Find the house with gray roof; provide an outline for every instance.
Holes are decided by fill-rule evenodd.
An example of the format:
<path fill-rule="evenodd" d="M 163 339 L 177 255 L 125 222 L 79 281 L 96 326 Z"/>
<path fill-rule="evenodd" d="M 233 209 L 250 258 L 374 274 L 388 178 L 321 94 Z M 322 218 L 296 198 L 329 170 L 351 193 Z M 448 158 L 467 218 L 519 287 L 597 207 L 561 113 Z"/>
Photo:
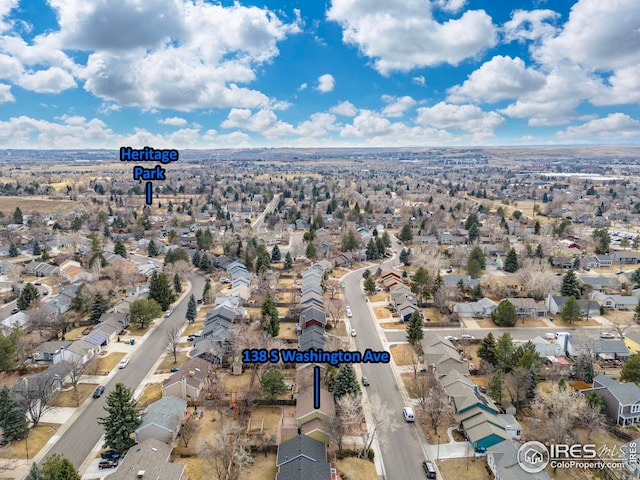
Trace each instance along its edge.
<path fill-rule="evenodd" d="M 301 434 L 284 442 L 279 445 L 276 463 L 278 470 L 276 476 L 276 480 L 332 480 L 332 471 L 326 455 L 326 444 L 307 436 Z"/>
<path fill-rule="evenodd" d="M 594 291 L 591 295 L 591 299 L 597 301 L 600 305 L 606 309 L 627 310 L 634 310 L 638 303 L 638 298 L 632 295 L 628 296 L 618 295 L 608 295 L 599 291 Z"/>
<path fill-rule="evenodd" d="M 547 474 L 545 470 L 537 473 L 530 473 L 523 470 L 518 461 L 518 454 L 521 444 L 510 439 L 498 443 L 492 446 L 487 449 L 487 465 L 495 480 L 551 480 L 551 477 Z"/>
<path fill-rule="evenodd" d="M 26 324 L 30 321 L 28 314 L 22 311 L 16 313 L 9 316 L 0 322 L 0 334 L 5 336 L 9 336 L 13 330 L 15 326 L 19 326 L 24 329 Z"/>
<path fill-rule="evenodd" d="M 181 398 L 171 395 L 164 397 L 150 404 L 142 415 L 142 422 L 135 431 L 135 439 L 138 444 L 148 439 L 155 439 L 170 445 L 172 445 L 179 431 L 181 423 L 184 418 L 187 406 L 187 401 Z"/>
<path fill-rule="evenodd" d="M 498 304 L 491 300 L 485 297 L 475 302 L 470 302 L 453 305 L 453 312 L 458 314 L 462 318 L 471 318 L 475 317 L 486 318 L 491 317 L 491 314 L 498 308 Z"/>
<path fill-rule="evenodd" d="M 480 284 L 480 279 L 473 279 L 470 275 L 454 274 L 447 274 L 442 277 L 445 288 L 456 288 L 461 279 L 465 288 L 472 289 Z"/>
<path fill-rule="evenodd" d="M 182 480 L 186 466 L 184 464 L 169 462 L 172 446 L 158 440 L 152 438 L 141 442 L 129 449 L 127 453 L 121 461 L 118 468 L 112 473 L 105 477 L 106 480 L 137 480 L 141 479 L 164 480 Z"/>
<path fill-rule="evenodd" d="M 593 388 L 582 390 L 579 392 L 585 395 L 592 391 L 596 393 L 604 400 L 607 416 L 610 420 L 621 426 L 625 426 L 640 423 L 640 387 L 633 382 L 621 383 L 612 376 L 603 374 L 599 374 L 594 379 Z"/>

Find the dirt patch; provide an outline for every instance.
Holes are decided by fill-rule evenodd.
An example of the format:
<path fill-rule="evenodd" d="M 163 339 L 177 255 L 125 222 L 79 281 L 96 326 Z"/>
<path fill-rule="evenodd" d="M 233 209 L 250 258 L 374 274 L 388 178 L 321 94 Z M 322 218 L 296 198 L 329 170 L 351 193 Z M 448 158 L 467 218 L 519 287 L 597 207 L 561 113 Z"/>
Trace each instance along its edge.
<path fill-rule="evenodd" d="M 74 211 L 77 203 L 70 200 L 50 199 L 46 197 L 21 197 L 2 196 L 2 210 L 5 215 L 11 215 L 15 210 L 19 206 L 23 214 L 35 214 L 33 213 L 46 214 L 56 212 L 67 212 Z"/>
<path fill-rule="evenodd" d="M 258 407 L 253 409 L 250 416 L 251 420 L 251 429 L 249 433 L 258 434 L 260 433 L 260 429 L 262 426 L 262 433 L 263 437 L 272 435 L 274 439 L 277 437 L 278 429 L 281 420 L 282 410 L 280 407 Z"/>
<path fill-rule="evenodd" d="M 105 356 L 100 356 L 98 359 L 98 375 L 107 375 L 117 366 L 121 359 L 125 357 L 125 353 L 121 352 L 112 352 Z"/>
<path fill-rule="evenodd" d="M 337 468 L 342 480 L 376 480 L 378 477 L 376 472 L 374 463 L 367 459 L 359 458 L 345 458 L 337 462 Z"/>
<path fill-rule="evenodd" d="M 375 306 L 374 311 L 375 314 L 378 319 L 389 318 L 391 317 L 391 313 L 387 308 L 381 307 L 376 307 Z"/>
<path fill-rule="evenodd" d="M 94 384 L 87 384 L 81 383 L 77 385 L 77 395 L 72 387 L 66 390 L 57 392 L 50 401 L 50 405 L 58 407 L 76 407 L 83 403 L 92 393 L 98 385 Z"/>
<path fill-rule="evenodd" d="M 54 424 L 47 424 L 41 423 L 36 427 L 31 428 L 26 442 L 22 440 L 17 442 L 15 442 L 0 450 L 0 458 L 16 458 L 20 459 L 33 458 L 56 432 L 59 426 Z M 28 445 L 28 456 L 27 453 L 27 443 Z"/>
<path fill-rule="evenodd" d="M 296 328 L 295 330 L 296 325 L 295 323 L 287 322 L 281 322 L 280 325 L 280 330 L 277 338 L 286 339 L 297 339 Z"/>
<path fill-rule="evenodd" d="M 176 358 L 177 361 L 174 362 L 174 356 L 171 354 L 167 354 L 163 359 L 157 368 L 155 373 L 169 373 L 172 368 L 178 367 L 188 359 L 187 352 L 183 350 L 178 352 Z"/>
<path fill-rule="evenodd" d="M 197 332 L 203 329 L 203 322 L 199 321 L 197 321 L 190 324 L 189 323 L 181 335 L 186 336 L 190 335 L 189 334 Z"/>
<path fill-rule="evenodd" d="M 422 310 L 423 318 L 427 321 L 426 325 L 428 326 L 428 322 L 439 322 L 448 321 L 449 315 L 443 315 L 439 310 L 435 308 L 430 307 L 428 308 L 423 308 Z"/>
<path fill-rule="evenodd" d="M 401 366 L 412 365 L 413 363 L 412 358 L 415 358 L 415 353 L 412 347 L 408 344 L 399 344 L 390 346 L 390 350 L 396 364 L 396 365 Z"/>
<path fill-rule="evenodd" d="M 385 329 L 389 329 L 406 330 L 407 323 L 395 322 L 384 322 L 380 324 L 381 327 Z"/>
<path fill-rule="evenodd" d="M 238 392 L 247 389 L 249 385 L 251 376 L 251 372 L 247 371 L 241 375 L 237 375 L 225 374 L 222 378 L 222 384 L 224 387 L 225 391 L 229 393 L 234 392 Z M 256 378 L 255 382 L 259 382 L 259 378 Z"/>
<path fill-rule="evenodd" d="M 162 398 L 162 384 L 158 383 L 156 384 L 148 384 L 145 386 L 141 395 L 137 400 L 140 406 L 146 406 Z"/>
<path fill-rule="evenodd" d="M 276 461 L 276 453 L 270 453 L 265 456 L 264 454 L 258 454 L 254 456 L 255 462 L 240 475 L 240 480 L 273 480 L 277 472 Z"/>
<path fill-rule="evenodd" d="M 370 303 L 380 302 L 388 300 L 387 299 L 387 293 L 383 292 L 378 292 L 368 297 Z"/>
<path fill-rule="evenodd" d="M 479 480 L 490 480 L 492 477 L 488 471 L 485 458 L 477 458 L 473 456 L 469 458 L 463 458 L 440 460 L 438 463 L 438 467 L 444 480 L 470 479 Z"/>

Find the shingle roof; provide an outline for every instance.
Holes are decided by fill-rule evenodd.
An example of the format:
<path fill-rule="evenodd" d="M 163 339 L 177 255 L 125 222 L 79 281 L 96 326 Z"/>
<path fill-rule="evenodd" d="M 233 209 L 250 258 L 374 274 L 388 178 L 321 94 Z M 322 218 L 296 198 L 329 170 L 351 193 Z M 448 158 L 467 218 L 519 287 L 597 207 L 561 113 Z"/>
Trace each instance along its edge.
<path fill-rule="evenodd" d="M 171 432 L 175 432 L 183 418 L 187 405 L 187 401 L 172 395 L 168 395 L 150 404 L 147 408 L 142 417 L 142 422 L 136 431 L 140 430 L 152 424 L 157 425 Z"/>
<path fill-rule="evenodd" d="M 316 462 L 326 461 L 326 447 L 324 443 L 307 436 L 301 434 L 280 444 L 278 449 L 276 465 L 280 466 L 300 457 L 304 457 Z"/>
<path fill-rule="evenodd" d="M 623 405 L 629 405 L 638 403 L 640 400 L 640 388 L 634 383 L 621 383 L 611 376 L 603 374 L 599 374 L 594 379 L 594 381 L 607 388 L 616 399 Z"/>

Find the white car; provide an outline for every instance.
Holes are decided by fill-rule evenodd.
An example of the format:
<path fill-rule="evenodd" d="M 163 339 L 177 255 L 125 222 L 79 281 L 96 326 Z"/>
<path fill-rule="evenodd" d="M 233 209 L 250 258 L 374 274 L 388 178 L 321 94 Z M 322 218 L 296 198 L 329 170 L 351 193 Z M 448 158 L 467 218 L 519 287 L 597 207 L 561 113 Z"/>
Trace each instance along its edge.
<path fill-rule="evenodd" d="M 118 367 L 120 369 L 125 369 L 128 364 L 130 360 L 129 358 L 124 358 L 119 362 Z"/>
<path fill-rule="evenodd" d="M 458 339 L 457 337 L 449 335 L 448 335 L 443 338 L 450 341 L 457 341 Z"/>
<path fill-rule="evenodd" d="M 468 334 L 462 334 L 460 338 L 462 339 L 469 340 L 475 340 L 476 338 L 475 336 Z"/>
<path fill-rule="evenodd" d="M 356 336 L 356 330 L 353 328 L 352 327 L 350 334 L 351 332 L 351 336 L 354 337 Z"/>
<path fill-rule="evenodd" d="M 601 332 L 600 334 L 600 338 L 607 339 L 612 339 L 616 338 L 616 335 L 612 334 L 614 333 L 606 332 Z"/>
<path fill-rule="evenodd" d="M 544 335 L 545 340 L 546 339 L 553 340 L 557 338 L 557 336 L 556 334 L 552 332 L 549 332 Z"/>
<path fill-rule="evenodd" d="M 349 318 L 351 318 L 353 315 L 351 310 L 347 310 L 346 312 L 346 316 Z"/>
<path fill-rule="evenodd" d="M 172 309 L 168 309 L 168 311 L 167 309 L 164 316 L 166 317 L 170 317 L 173 312 L 173 310 Z"/>

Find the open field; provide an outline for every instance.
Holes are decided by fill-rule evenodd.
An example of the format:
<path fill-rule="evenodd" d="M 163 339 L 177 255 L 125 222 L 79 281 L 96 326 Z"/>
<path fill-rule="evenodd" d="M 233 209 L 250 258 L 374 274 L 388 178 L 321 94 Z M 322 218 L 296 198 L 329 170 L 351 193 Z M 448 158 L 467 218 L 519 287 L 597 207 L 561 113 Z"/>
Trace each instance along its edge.
<path fill-rule="evenodd" d="M 77 204 L 75 201 L 68 200 L 52 199 L 43 196 L 33 197 L 23 197 L 3 196 L 1 211 L 6 215 L 11 215 L 18 206 L 24 214 L 47 214 L 57 212 L 64 212 L 73 211 Z"/>
<path fill-rule="evenodd" d="M 73 388 L 57 392 L 51 399 L 50 404 L 57 407 L 76 407 L 84 402 L 93 392 L 97 386 L 96 384 L 91 384 L 79 383 L 77 386 L 77 396 L 78 400 L 76 403 L 76 395 Z"/>
<path fill-rule="evenodd" d="M 203 329 L 203 322 L 201 321 L 195 321 L 195 322 L 188 324 L 184 331 L 183 332 L 182 336 L 187 336 L 192 333 L 199 331 Z"/>
<path fill-rule="evenodd" d="M 59 426 L 58 425 L 41 423 L 36 427 L 31 428 L 27 441 L 18 441 L 0 449 L 0 458 L 15 458 L 22 459 L 33 458 L 56 432 Z M 28 456 L 27 453 L 27 443 L 28 445 Z"/>
<path fill-rule="evenodd" d="M 359 458 L 346 458 L 337 461 L 337 468 L 343 480 L 375 480 L 379 477 L 377 477 L 374 463 L 367 459 Z"/>
<path fill-rule="evenodd" d="M 429 321 L 438 322 L 448 321 L 449 315 L 447 314 L 442 314 L 439 309 L 431 307 L 426 308 L 422 308 L 421 310 L 427 326 Z"/>

